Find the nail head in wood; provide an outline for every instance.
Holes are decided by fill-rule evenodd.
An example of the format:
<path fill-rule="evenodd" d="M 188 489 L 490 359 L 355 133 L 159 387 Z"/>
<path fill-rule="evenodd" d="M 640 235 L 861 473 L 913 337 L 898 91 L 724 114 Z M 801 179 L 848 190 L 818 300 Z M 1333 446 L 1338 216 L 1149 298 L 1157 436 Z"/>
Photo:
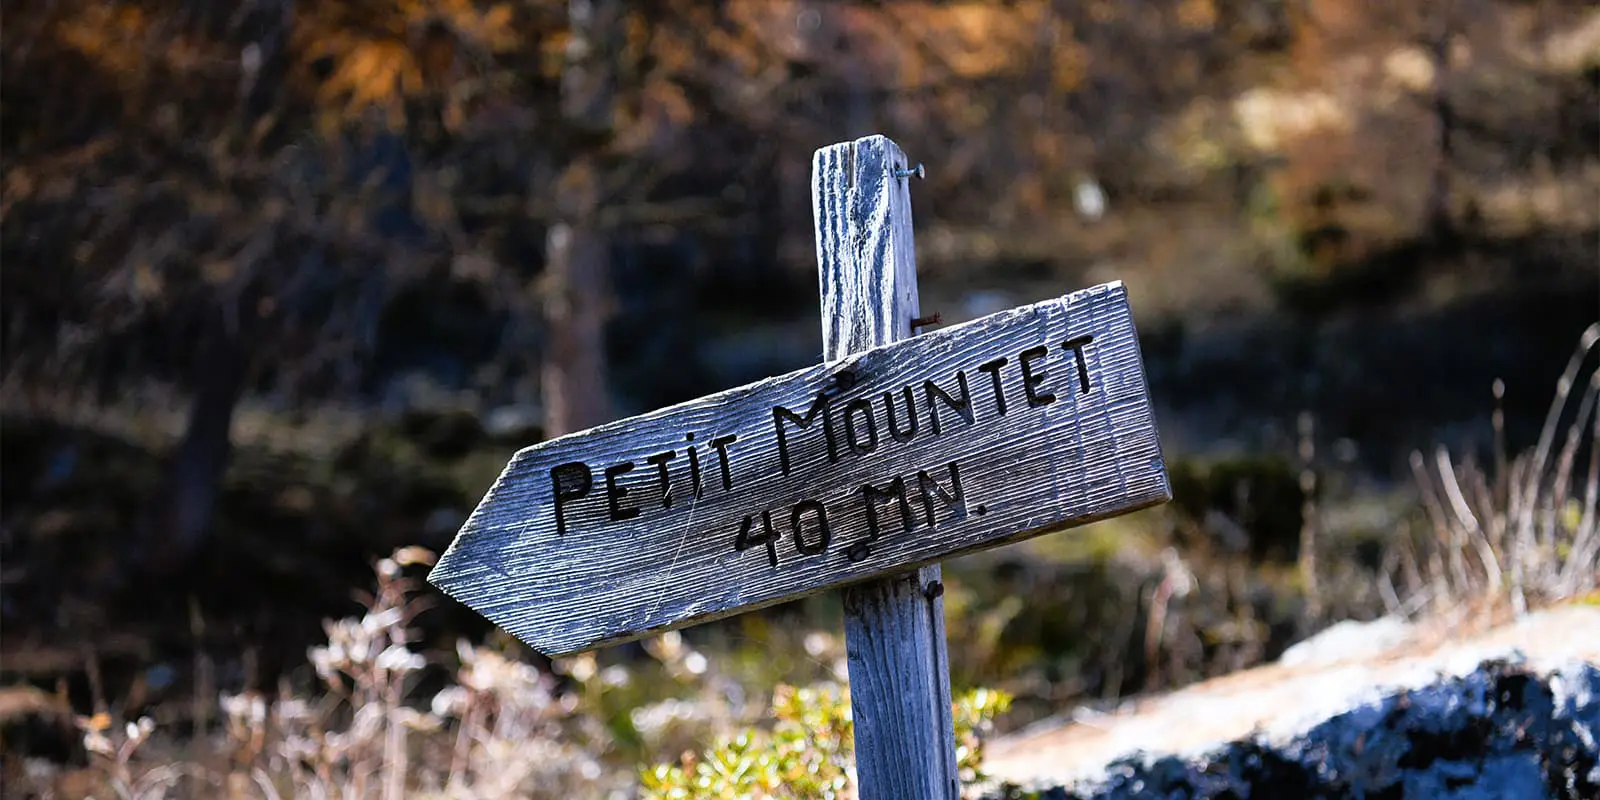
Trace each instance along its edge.
<path fill-rule="evenodd" d="M 925 169 L 923 164 L 919 162 L 915 167 L 898 169 L 894 170 L 893 174 L 897 177 L 905 178 L 913 175 L 920 179 L 925 179 Z"/>

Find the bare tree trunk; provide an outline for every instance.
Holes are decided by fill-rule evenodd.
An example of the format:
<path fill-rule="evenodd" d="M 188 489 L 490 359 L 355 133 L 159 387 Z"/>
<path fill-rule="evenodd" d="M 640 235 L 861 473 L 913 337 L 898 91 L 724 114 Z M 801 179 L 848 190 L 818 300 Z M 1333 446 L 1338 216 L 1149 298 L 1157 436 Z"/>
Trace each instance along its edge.
<path fill-rule="evenodd" d="M 1434 23 L 1436 29 L 1430 37 L 1428 47 L 1434 71 L 1434 80 L 1430 105 L 1435 118 L 1437 150 L 1427 201 L 1427 232 L 1436 244 L 1454 240 L 1455 228 L 1450 210 L 1451 172 L 1454 155 L 1453 135 L 1455 126 L 1455 110 L 1449 94 L 1450 82 L 1450 57 L 1451 41 L 1455 31 L 1454 10 L 1449 3 L 1439 12 L 1440 16 Z"/>
<path fill-rule="evenodd" d="M 147 531 L 146 563 L 158 571 L 170 571 L 183 565 L 202 544 L 209 533 L 231 453 L 231 423 L 248 378 L 249 352 L 242 331 L 229 330 L 223 310 L 214 308 L 206 327 L 194 367 L 193 397 L 184 434 L 172 457 L 164 491 L 159 498 L 153 523 Z"/>
<path fill-rule="evenodd" d="M 558 185 L 562 218 L 553 225 L 547 235 L 546 263 L 542 291 L 547 337 L 541 378 L 545 408 L 545 434 L 551 437 L 592 427 L 611 419 L 606 377 L 604 328 L 608 304 L 608 256 L 605 238 L 596 230 L 594 200 L 596 176 L 585 158 L 570 164 Z"/>
<path fill-rule="evenodd" d="M 591 427 L 612 418 L 606 383 L 604 328 L 608 309 L 608 246 L 597 222 L 600 194 L 598 161 L 614 130 L 614 108 L 617 81 L 615 59 L 622 20 L 622 4 L 616 0 L 569 0 L 569 22 L 571 30 L 562 80 L 562 113 L 568 136 L 567 162 L 555 187 L 558 217 L 547 234 L 545 271 L 542 292 L 548 336 L 542 372 L 546 436 L 555 436 Z"/>
<path fill-rule="evenodd" d="M 842 120 L 836 134 L 841 140 L 868 136 L 876 133 L 876 119 L 870 75 L 849 59 L 851 50 L 846 39 L 850 34 L 847 20 L 840 17 L 851 9 L 833 0 L 803 0 L 797 7 L 797 23 L 800 27 L 803 58 L 812 64 L 819 64 L 826 77 L 822 81 L 823 86 L 834 82 L 843 89 L 841 108 L 828 109 L 835 120 Z"/>
<path fill-rule="evenodd" d="M 167 573 L 186 564 L 210 534 L 218 499 L 231 457 L 231 424 L 247 383 L 257 321 L 251 301 L 235 301 L 248 311 L 234 315 L 217 302 L 208 310 L 193 368 L 193 395 L 183 437 L 172 456 L 165 485 L 142 531 L 145 566 Z M 293 0 L 266 0 L 251 4 L 240 24 L 245 44 L 236 125 L 240 133 L 277 107 L 288 67 L 287 44 L 293 21 Z"/>

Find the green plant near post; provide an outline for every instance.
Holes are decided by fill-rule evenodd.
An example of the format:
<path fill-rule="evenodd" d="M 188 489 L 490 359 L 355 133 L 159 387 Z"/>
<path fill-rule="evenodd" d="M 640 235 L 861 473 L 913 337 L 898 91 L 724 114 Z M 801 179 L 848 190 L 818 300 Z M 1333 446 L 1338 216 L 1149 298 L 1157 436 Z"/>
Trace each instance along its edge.
<path fill-rule="evenodd" d="M 781 685 L 775 689 L 771 710 L 774 721 L 769 730 L 754 726 L 723 738 L 700 754 L 687 754 L 677 763 L 660 763 L 645 768 L 641 774 L 642 797 L 646 800 L 683 800 L 795 798 L 836 798 L 848 796 L 854 747 L 849 689 L 830 683 L 804 688 Z M 964 786 L 972 787 L 986 778 L 981 771 L 983 744 L 995 717 L 1010 708 L 1011 696 L 991 689 L 973 689 L 958 697 L 953 705 L 959 774 Z"/>

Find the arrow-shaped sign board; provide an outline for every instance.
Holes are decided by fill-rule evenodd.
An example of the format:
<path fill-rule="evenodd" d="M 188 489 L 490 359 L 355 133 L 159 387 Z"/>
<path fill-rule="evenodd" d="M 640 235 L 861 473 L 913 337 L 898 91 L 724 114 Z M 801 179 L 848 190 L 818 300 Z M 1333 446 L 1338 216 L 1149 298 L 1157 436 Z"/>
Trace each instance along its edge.
<path fill-rule="evenodd" d="M 544 654 L 564 655 L 754 609 L 1164 502 L 1171 498 L 1125 287 L 1115 282 L 993 315 L 527 448 L 515 455 L 429 576 L 431 582 Z"/>

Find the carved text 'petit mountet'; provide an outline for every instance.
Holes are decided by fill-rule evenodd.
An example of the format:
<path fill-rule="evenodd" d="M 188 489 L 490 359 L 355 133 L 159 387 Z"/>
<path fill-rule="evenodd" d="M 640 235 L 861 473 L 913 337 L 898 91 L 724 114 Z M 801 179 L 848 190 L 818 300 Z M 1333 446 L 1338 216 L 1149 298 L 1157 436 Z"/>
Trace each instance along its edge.
<path fill-rule="evenodd" d="M 946 382 L 929 379 L 887 391 L 842 400 L 860 385 L 858 376 L 847 369 L 835 374 L 833 384 L 819 392 L 805 412 L 778 406 L 772 409 L 778 469 L 786 476 L 803 467 L 797 452 L 805 437 L 820 437 L 830 465 L 926 437 L 943 437 L 981 423 L 980 419 L 1028 412 L 1056 402 L 1063 387 L 1057 376 L 1073 373 L 1065 387 L 1086 395 L 1092 388 L 1085 351 L 1094 336 L 1080 334 L 1051 347 L 1042 344 L 959 371 Z M 969 507 L 959 462 L 951 461 L 869 483 L 827 499 L 802 499 L 788 508 L 750 513 L 731 528 L 729 539 L 733 551 L 761 548 L 773 568 L 787 551 L 798 557 L 821 556 L 834 544 L 829 511 L 850 504 L 864 509 L 868 529 L 863 537 L 844 546 L 845 556 L 852 562 L 863 560 L 896 518 L 903 530 L 936 526 L 940 519 L 957 520 L 988 511 L 982 503 Z M 554 466 L 549 473 L 558 536 L 572 535 L 567 514 L 578 502 L 603 503 L 607 518 L 614 521 L 630 520 L 653 510 L 668 510 L 705 496 L 708 491 L 730 492 L 735 489 L 731 450 L 740 440 L 736 432 L 700 439 L 691 431 L 680 448 L 650 453 L 596 470 L 587 463 L 575 461 Z"/>

